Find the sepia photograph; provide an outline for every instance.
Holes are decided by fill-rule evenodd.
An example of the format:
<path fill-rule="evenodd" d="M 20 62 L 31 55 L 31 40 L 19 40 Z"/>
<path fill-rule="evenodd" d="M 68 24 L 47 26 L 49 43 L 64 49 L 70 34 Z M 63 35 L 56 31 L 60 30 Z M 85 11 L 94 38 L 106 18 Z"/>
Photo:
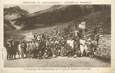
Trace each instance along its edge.
<path fill-rule="evenodd" d="M 111 5 L 109 4 L 102 4 L 98 5 L 94 4 L 90 5 L 42 5 L 18 5 L 6 4 L 8 5 L 4 5 L 3 13 L 4 13 L 4 42 L 4 46 L 3 50 L 4 50 L 3 54 L 5 55 L 4 63 L 4 67 L 9 67 L 7 68 L 14 67 L 44 67 L 42 68 L 49 67 L 111 67 Z"/>

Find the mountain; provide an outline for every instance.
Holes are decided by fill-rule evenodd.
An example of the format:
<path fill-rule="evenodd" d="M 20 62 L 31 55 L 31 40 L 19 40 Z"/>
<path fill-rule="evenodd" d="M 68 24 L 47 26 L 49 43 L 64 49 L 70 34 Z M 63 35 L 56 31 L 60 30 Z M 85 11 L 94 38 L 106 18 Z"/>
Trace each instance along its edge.
<path fill-rule="evenodd" d="M 31 14 L 29 14 L 23 17 L 18 18 L 13 20 L 14 21 L 20 22 L 20 24 L 15 24 L 17 25 L 24 24 L 24 25 L 23 29 L 25 30 L 29 30 L 37 28 L 41 28 L 55 26 L 60 25 L 58 26 L 62 25 L 63 27 L 67 25 L 79 24 L 82 21 L 86 21 L 87 23 L 87 25 L 85 25 L 89 28 L 94 26 L 94 28 L 96 24 L 103 25 L 105 30 L 105 33 L 110 33 L 111 31 L 111 6 L 109 5 L 55 5 L 50 8 L 45 10 L 43 10 L 39 11 Z M 5 28 L 7 28 L 6 26 Z"/>

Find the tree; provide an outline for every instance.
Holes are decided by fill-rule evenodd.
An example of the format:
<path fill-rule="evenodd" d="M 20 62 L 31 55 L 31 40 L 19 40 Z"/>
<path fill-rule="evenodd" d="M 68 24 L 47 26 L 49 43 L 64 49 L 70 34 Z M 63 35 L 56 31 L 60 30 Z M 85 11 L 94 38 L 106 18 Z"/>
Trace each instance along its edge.
<path fill-rule="evenodd" d="M 28 14 L 28 12 L 26 10 L 22 9 L 18 6 L 13 6 L 15 7 L 4 8 L 4 17 L 6 15 L 19 14 L 20 16 L 24 16 Z"/>
<path fill-rule="evenodd" d="M 11 26 L 15 28 L 16 29 L 19 27 L 22 26 L 23 23 L 17 20 L 13 21 L 15 19 L 26 16 L 29 12 L 25 11 L 27 10 L 22 9 L 18 6 L 13 6 L 15 7 L 4 8 L 4 24 L 6 24 L 11 27 Z M 18 25 L 18 27 L 16 26 Z"/>

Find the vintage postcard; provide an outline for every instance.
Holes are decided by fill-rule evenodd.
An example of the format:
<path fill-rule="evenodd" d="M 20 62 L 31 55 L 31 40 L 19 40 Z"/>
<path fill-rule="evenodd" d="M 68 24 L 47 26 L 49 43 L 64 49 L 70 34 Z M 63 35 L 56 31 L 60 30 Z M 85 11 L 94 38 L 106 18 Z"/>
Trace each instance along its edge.
<path fill-rule="evenodd" d="M 73 72 L 90 73 L 115 73 L 114 62 L 115 58 L 114 57 L 115 50 L 114 49 L 114 26 L 113 24 L 114 20 L 113 1 L 109 0 L 102 1 L 98 0 L 90 1 L 82 1 L 84 0 L 76 1 L 73 0 L 69 1 L 63 1 L 43 0 L 45 1 L 29 0 L 30 1 L 23 0 L 11 1 L 13 0 L 6 1 L 8 0 L 2 0 L 1 3 L 1 15 L 0 19 L 1 29 L 0 33 L 1 35 L 0 42 L 1 66 L 0 73 L 25 72 L 40 72 L 38 73 L 45 72 L 49 73 L 52 72 L 69 73 Z"/>

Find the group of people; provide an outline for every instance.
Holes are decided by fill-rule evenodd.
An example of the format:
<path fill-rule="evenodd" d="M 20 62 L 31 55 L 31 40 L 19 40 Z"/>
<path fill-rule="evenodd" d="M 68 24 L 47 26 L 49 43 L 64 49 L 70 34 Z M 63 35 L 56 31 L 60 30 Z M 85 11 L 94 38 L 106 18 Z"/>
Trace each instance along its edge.
<path fill-rule="evenodd" d="M 34 38 L 33 40 L 29 41 L 23 40 L 25 39 L 19 40 L 9 39 L 5 42 L 5 46 L 7 53 L 7 59 L 25 58 L 36 58 L 40 59 L 53 58 L 60 56 L 65 57 L 63 56 L 72 57 L 80 57 L 85 56 L 94 57 L 95 55 L 96 49 L 98 45 L 98 41 L 96 37 L 96 39 L 91 39 L 91 37 L 87 37 L 86 35 L 82 35 L 78 30 L 77 32 L 73 33 L 67 35 L 67 37 L 63 36 L 57 36 L 42 34 L 36 36 L 39 36 L 39 39 L 35 37 Z"/>

